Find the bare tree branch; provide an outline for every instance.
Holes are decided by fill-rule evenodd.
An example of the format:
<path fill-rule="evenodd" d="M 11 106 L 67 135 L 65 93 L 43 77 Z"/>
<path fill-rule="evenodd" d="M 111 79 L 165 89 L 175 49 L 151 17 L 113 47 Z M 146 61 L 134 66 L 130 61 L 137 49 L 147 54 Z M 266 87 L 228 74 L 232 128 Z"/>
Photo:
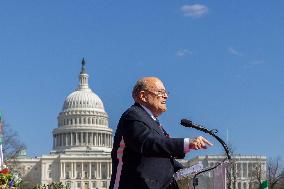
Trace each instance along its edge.
<path fill-rule="evenodd" d="M 3 149 L 4 159 L 5 161 L 16 158 L 19 154 L 20 152 L 26 148 L 24 143 L 21 141 L 20 140 L 18 135 L 17 132 L 12 129 L 9 124 L 5 124 L 5 122 L 3 122 Z"/>
<path fill-rule="evenodd" d="M 266 178 L 269 182 L 269 188 L 272 189 L 284 189 L 284 170 L 281 168 L 280 163 L 280 159 L 279 157 L 275 159 L 269 159 L 269 161 L 267 163 L 267 167 Z M 258 184 L 260 184 L 263 179 L 261 174 L 262 174 L 263 171 L 261 167 L 261 164 L 258 164 L 254 169 L 251 180 L 257 180 Z"/>

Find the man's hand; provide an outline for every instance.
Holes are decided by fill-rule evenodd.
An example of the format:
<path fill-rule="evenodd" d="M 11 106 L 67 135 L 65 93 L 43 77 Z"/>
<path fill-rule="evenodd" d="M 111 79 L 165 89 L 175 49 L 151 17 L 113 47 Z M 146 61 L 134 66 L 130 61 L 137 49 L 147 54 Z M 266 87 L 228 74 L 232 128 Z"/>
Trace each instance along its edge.
<path fill-rule="evenodd" d="M 194 150 L 203 149 L 207 149 L 208 146 L 212 146 L 214 145 L 207 140 L 201 136 L 200 136 L 196 138 L 191 141 L 190 141 L 189 145 L 189 149 L 196 149 Z"/>

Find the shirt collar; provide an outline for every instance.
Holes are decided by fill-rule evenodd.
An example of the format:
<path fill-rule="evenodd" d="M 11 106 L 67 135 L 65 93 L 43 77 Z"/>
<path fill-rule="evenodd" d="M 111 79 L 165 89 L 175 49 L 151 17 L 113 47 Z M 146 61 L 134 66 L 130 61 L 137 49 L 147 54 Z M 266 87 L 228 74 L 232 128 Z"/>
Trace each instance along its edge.
<path fill-rule="evenodd" d="M 152 113 L 149 109 L 144 106 L 140 104 L 145 111 L 150 115 L 152 119 L 156 121 L 157 119 Z"/>

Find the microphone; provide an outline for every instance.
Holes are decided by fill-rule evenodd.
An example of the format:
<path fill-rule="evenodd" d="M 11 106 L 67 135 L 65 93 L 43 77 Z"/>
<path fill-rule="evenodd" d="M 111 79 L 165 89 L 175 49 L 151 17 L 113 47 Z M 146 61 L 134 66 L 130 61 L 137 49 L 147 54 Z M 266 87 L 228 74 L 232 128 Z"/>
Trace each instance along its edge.
<path fill-rule="evenodd" d="M 185 127 L 188 127 L 196 129 L 205 132 L 203 131 L 207 131 L 208 130 L 204 127 L 199 125 L 197 125 L 191 122 L 193 121 L 186 119 L 182 119 L 180 123 L 182 125 Z"/>
<path fill-rule="evenodd" d="M 186 127 L 192 127 L 192 125 L 193 125 L 191 120 L 186 119 L 182 119 L 180 124 Z"/>

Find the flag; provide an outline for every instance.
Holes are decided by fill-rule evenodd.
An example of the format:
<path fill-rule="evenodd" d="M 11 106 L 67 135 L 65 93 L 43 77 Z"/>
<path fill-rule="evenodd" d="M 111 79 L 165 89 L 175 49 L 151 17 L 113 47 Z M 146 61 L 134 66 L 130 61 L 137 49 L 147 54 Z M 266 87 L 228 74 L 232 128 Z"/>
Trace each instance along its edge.
<path fill-rule="evenodd" d="M 3 128 L 2 117 L 2 113 L 0 111 L 0 133 L 1 137 L 3 133 Z"/>
<path fill-rule="evenodd" d="M 2 117 L 2 113 L 0 111 L 0 145 L 2 145 L 2 143 L 3 139 L 2 141 L 3 135 L 3 126 L 2 119 L 3 121 Z"/>
<path fill-rule="evenodd" d="M 213 170 L 213 188 L 216 189 L 227 189 L 226 176 L 226 168 L 227 164 L 223 163 L 217 167 L 215 168 L 217 169 Z"/>
<path fill-rule="evenodd" d="M 263 181 L 259 188 L 260 189 L 268 189 L 268 183 L 269 185 L 268 180 L 264 180 L 266 181 Z"/>
<path fill-rule="evenodd" d="M 2 143 L 0 146 L 0 170 L 2 170 L 4 163 L 4 159 L 3 154 Z"/>
<path fill-rule="evenodd" d="M 2 138 L 3 134 L 3 124 L 0 119 L 0 138 Z M 2 144 L 2 141 L 0 141 L 0 144 Z M 1 116 L 1 115 L 0 114 L 0 116 Z"/>

